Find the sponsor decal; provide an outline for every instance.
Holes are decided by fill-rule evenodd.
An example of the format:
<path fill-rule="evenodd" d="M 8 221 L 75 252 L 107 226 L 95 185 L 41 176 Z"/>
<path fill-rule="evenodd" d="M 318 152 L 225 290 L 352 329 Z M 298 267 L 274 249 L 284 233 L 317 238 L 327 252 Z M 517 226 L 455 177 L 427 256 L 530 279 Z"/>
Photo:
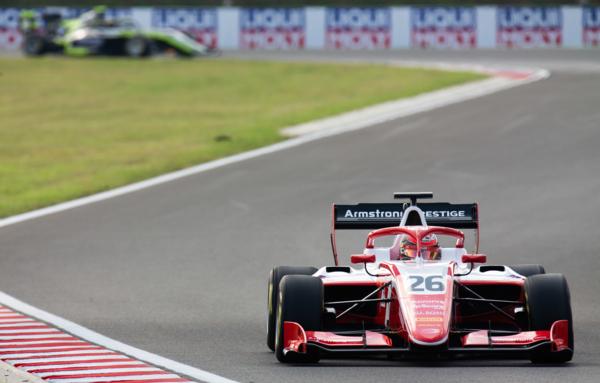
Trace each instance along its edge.
<path fill-rule="evenodd" d="M 240 46 L 245 49 L 302 49 L 305 45 L 305 10 L 301 8 L 247 8 L 241 10 L 240 37 Z"/>
<path fill-rule="evenodd" d="M 445 300 L 436 298 L 434 299 L 426 296 L 420 295 L 418 298 L 414 297 L 409 301 L 409 306 L 414 313 L 417 318 L 422 317 L 443 317 L 445 312 Z"/>
<path fill-rule="evenodd" d="M 12 51 L 17 50 L 20 48 L 23 38 L 21 33 L 16 29 L 6 29 L 0 28 L 0 50 L 8 50 Z"/>
<path fill-rule="evenodd" d="M 497 10 L 498 25 L 497 34 L 497 43 L 499 47 L 516 48 L 549 47 L 560 47 L 562 44 L 562 19 L 561 12 L 559 7 L 499 7 Z"/>
<path fill-rule="evenodd" d="M 202 44 L 212 48 L 216 47 L 218 43 L 217 36 L 217 14 L 215 8 L 153 8 L 151 26 L 158 28 L 174 28 L 182 31 L 193 37 L 197 41 Z"/>
<path fill-rule="evenodd" d="M 347 209 L 345 215 L 344 213 L 344 218 L 401 218 L 403 214 L 403 211 L 381 211 L 378 209 L 374 211 L 354 211 Z"/>
<path fill-rule="evenodd" d="M 346 209 L 343 218 L 352 218 L 359 219 L 364 218 L 368 219 L 371 218 L 375 219 L 386 218 L 397 218 L 401 219 L 403 215 L 403 211 L 389 211 L 381 210 L 377 209 L 372 211 L 361 211 Z M 437 211 L 425 211 L 424 213 L 426 218 L 456 218 L 467 217 L 466 212 L 462 210 L 441 210 Z"/>
<path fill-rule="evenodd" d="M 19 20 L 20 10 L 16 8 L 11 8 L 1 9 L 0 7 L 0 29 L 2 30 L 17 29 Z"/>
<path fill-rule="evenodd" d="M 417 8 L 411 8 L 411 37 L 413 47 L 428 48 L 472 48 L 476 47 L 476 22 L 475 9 L 467 7 L 421 7 Z"/>
<path fill-rule="evenodd" d="M 4 9 L 0 9 L 0 50 L 19 50 L 22 40 L 22 36 L 18 29 L 19 23 L 19 18 L 20 10 L 15 8 L 8 8 Z"/>
<path fill-rule="evenodd" d="M 416 320 L 417 322 L 436 323 L 443 322 L 443 317 L 417 317 Z"/>
<path fill-rule="evenodd" d="M 600 46 L 600 7 L 583 7 L 583 42 L 584 46 L 589 47 L 596 47 Z"/>
<path fill-rule="evenodd" d="M 337 229 L 370 229 L 398 225 L 403 217 L 405 211 L 409 205 L 405 203 L 361 203 L 352 205 L 335 205 L 335 223 Z M 473 228 L 477 228 L 476 204 L 452 204 L 451 203 L 429 203 L 417 204 L 422 211 L 429 225 L 436 226 L 453 225 L 450 227 Z"/>
<path fill-rule="evenodd" d="M 439 294 L 445 292 L 446 283 L 443 275 L 407 275 L 406 278 L 408 289 L 411 293 L 432 294 Z"/>
<path fill-rule="evenodd" d="M 391 12 L 390 8 L 328 8 L 326 14 L 326 47 L 336 49 L 388 49 L 391 45 Z"/>

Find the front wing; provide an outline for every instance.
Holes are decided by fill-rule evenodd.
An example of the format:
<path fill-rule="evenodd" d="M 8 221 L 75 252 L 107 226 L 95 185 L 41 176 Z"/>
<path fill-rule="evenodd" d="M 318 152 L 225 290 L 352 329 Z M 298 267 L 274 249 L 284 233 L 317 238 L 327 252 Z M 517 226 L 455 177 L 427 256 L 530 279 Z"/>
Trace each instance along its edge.
<path fill-rule="evenodd" d="M 387 335 L 371 331 L 365 331 L 361 336 L 354 336 L 340 335 L 332 332 L 316 331 L 306 331 L 297 322 L 284 322 L 284 329 L 283 350 L 284 354 L 291 353 L 304 354 L 310 351 L 317 351 L 321 356 L 339 357 L 359 355 L 374 355 L 379 354 L 396 355 L 414 355 L 431 353 L 453 355 L 469 355 L 526 358 L 534 351 L 569 352 L 568 320 L 560 320 L 553 323 L 549 330 L 537 331 L 528 331 L 507 335 L 491 335 L 488 330 L 475 331 L 462 336 L 460 347 L 394 347 L 392 339 Z"/>

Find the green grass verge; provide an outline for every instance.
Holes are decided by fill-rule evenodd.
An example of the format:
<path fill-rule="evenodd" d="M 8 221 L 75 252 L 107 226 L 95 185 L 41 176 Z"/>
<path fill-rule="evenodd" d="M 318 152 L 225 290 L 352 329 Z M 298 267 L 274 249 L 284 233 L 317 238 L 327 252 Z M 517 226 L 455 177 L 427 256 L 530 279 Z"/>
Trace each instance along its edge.
<path fill-rule="evenodd" d="M 0 218 L 116 187 L 163 173 L 283 140 L 278 131 L 283 127 L 389 100 L 408 96 L 481 78 L 478 74 L 378 66 L 301 63 L 252 62 L 226 60 L 151 60 L 42 58 L 37 59 L 1 58 L 0 63 Z"/>

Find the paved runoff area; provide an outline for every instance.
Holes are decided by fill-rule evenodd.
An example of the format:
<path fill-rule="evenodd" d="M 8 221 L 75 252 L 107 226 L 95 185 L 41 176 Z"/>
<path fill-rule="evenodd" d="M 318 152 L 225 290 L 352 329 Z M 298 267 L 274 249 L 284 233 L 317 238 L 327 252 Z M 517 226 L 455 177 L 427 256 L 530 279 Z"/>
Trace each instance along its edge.
<path fill-rule="evenodd" d="M 132 346 L 239 382 L 374 381 L 467 381 L 510 382 L 536 380 L 547 382 L 595 382 L 600 374 L 597 346 L 600 342 L 600 279 L 600 243 L 595 239 L 600 211 L 600 114 L 598 96 L 600 85 L 600 51 L 475 52 L 401 52 L 381 53 L 270 53 L 272 60 L 324 60 L 453 62 L 511 67 L 545 67 L 552 72 L 548 79 L 494 94 L 315 141 L 117 197 L 1 228 L 0 233 L 0 289 L 18 299 Z M 407 361 L 369 360 L 324 360 L 317 366 L 281 366 L 265 345 L 267 272 L 275 265 L 326 265 L 332 263 L 328 239 L 331 202 L 389 202 L 393 191 L 432 190 L 439 201 L 480 202 L 482 249 L 492 263 L 542 263 L 549 272 L 564 272 L 570 284 L 574 314 L 576 347 L 574 361 L 564 366 L 535 366 L 526 361 L 500 360 Z M 362 248 L 365 233 L 355 232 L 339 235 L 341 259 Z M 46 376 L 83 375 L 95 369 L 84 372 L 40 372 Z M 60 343 L 71 335 L 52 331 Z M 254 54 L 236 54 L 242 59 L 254 59 Z M 166 379 L 190 378 L 179 373 Z M 107 380 L 95 376 L 85 382 Z M 4 308 L 3 315 L 16 315 Z"/>

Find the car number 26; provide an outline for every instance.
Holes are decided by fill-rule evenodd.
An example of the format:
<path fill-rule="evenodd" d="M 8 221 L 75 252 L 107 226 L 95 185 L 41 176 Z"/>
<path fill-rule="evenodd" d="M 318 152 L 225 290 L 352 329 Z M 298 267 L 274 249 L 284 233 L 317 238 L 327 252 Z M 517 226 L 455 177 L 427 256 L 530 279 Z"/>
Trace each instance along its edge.
<path fill-rule="evenodd" d="M 415 275 L 411 275 L 408 277 L 410 280 L 410 290 L 413 292 L 444 292 L 445 288 L 444 277 L 443 275 L 431 275 L 427 276 Z"/>

